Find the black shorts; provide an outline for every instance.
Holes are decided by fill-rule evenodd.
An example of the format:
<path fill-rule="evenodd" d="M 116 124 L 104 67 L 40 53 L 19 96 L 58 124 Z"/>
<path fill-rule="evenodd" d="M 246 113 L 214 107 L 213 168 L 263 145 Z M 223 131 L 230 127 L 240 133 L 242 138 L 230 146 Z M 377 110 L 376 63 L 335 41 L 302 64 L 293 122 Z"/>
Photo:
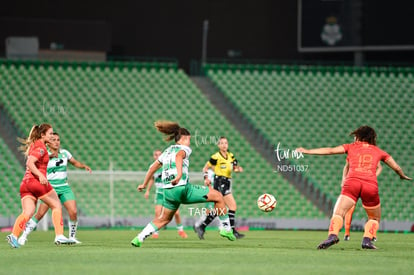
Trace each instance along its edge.
<path fill-rule="evenodd" d="M 223 196 L 231 194 L 231 179 L 225 177 L 219 176 L 215 176 L 214 179 L 214 186 L 213 184 L 214 189 L 220 192 Z"/>

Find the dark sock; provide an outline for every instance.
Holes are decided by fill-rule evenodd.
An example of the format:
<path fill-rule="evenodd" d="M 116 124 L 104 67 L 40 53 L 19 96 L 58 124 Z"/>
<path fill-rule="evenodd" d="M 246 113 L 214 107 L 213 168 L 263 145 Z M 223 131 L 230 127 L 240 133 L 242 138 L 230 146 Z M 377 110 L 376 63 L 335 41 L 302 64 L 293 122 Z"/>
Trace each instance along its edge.
<path fill-rule="evenodd" d="M 235 211 L 231 210 L 229 210 L 228 213 L 229 218 L 231 227 L 234 231 L 235 223 Z"/>
<path fill-rule="evenodd" d="M 215 211 L 211 211 L 206 217 L 206 219 L 202 222 L 200 226 L 204 229 L 214 220 L 216 216 L 217 216 Z"/>

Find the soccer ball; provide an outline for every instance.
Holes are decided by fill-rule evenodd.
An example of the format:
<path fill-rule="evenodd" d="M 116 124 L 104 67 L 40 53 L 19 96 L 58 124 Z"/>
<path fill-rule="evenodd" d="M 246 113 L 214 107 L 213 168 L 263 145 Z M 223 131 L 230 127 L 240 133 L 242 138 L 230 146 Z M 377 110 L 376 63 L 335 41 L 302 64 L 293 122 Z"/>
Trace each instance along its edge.
<path fill-rule="evenodd" d="M 273 195 L 266 193 L 260 196 L 257 201 L 257 206 L 258 204 L 259 209 L 265 212 L 270 212 L 276 207 L 277 201 Z"/>

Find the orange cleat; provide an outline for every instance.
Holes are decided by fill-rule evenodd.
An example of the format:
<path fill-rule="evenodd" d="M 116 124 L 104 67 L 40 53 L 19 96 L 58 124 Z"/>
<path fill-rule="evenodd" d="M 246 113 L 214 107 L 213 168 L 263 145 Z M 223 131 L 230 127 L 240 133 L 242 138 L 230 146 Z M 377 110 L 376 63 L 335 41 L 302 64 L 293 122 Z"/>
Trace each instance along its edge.
<path fill-rule="evenodd" d="M 179 236 L 182 236 L 180 237 L 184 239 L 188 238 L 188 235 L 184 232 L 186 231 L 180 230 L 178 232 Z"/>

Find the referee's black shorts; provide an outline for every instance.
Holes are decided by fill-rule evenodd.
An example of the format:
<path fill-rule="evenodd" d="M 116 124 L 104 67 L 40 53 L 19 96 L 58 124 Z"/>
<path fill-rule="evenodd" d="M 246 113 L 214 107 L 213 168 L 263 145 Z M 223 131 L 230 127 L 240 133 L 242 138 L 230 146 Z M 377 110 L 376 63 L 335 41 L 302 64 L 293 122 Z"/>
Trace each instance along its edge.
<path fill-rule="evenodd" d="M 214 189 L 218 191 L 224 196 L 232 193 L 231 190 L 231 179 L 221 176 L 215 176 L 214 179 L 214 186 L 213 184 Z"/>

